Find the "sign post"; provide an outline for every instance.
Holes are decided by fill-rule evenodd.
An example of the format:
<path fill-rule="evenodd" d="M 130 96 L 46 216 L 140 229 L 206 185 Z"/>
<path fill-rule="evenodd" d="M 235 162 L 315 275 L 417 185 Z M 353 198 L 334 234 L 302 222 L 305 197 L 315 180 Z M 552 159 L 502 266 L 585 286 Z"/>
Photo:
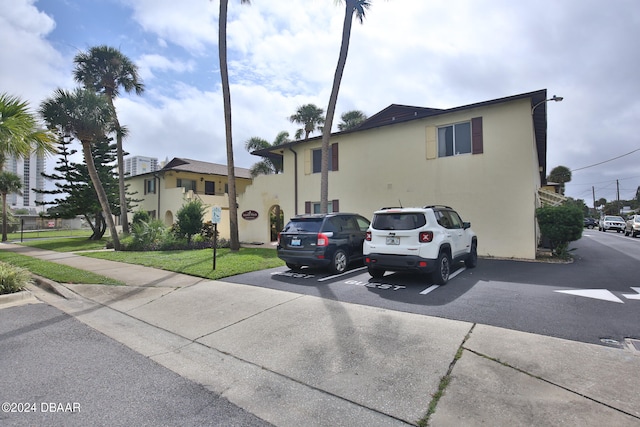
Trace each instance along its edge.
<path fill-rule="evenodd" d="M 213 270 L 217 269 L 216 268 L 217 241 L 217 225 L 220 221 L 221 217 L 221 211 L 222 211 L 221 207 L 215 206 L 212 209 L 212 222 L 214 226 L 214 233 L 213 256 Z"/>

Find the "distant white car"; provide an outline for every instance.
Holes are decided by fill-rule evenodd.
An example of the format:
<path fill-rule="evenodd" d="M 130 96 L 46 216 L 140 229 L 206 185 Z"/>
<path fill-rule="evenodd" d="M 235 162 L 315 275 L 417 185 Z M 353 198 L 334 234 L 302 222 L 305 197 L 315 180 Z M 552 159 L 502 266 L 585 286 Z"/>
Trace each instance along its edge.
<path fill-rule="evenodd" d="M 468 268 L 476 267 L 477 260 L 477 237 L 470 227 L 470 223 L 462 220 L 456 211 L 447 206 L 436 205 L 416 208 L 384 208 L 374 213 L 374 217 L 367 231 L 363 247 L 364 260 L 370 275 L 375 278 L 380 278 L 388 271 L 414 271 L 422 273 L 430 273 L 434 282 L 442 286 L 447 282 L 454 263 L 464 261 Z"/>
<path fill-rule="evenodd" d="M 640 215 L 633 215 L 629 217 L 629 218 L 626 222 L 625 232 L 625 236 L 630 236 L 635 237 L 640 234 Z"/>
<path fill-rule="evenodd" d="M 609 230 L 615 230 L 619 233 L 625 231 L 626 224 L 623 218 L 619 216 L 612 216 L 608 215 L 601 218 L 599 224 L 599 230 L 605 232 Z"/>

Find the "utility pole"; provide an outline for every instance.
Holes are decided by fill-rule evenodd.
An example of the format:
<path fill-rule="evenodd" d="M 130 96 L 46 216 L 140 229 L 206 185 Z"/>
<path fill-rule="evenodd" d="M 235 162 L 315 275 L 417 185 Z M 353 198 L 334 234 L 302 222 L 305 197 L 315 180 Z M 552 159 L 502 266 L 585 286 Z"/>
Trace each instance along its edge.
<path fill-rule="evenodd" d="M 592 187 L 592 194 L 593 202 L 594 214 L 595 216 L 596 208 L 596 204 L 595 193 L 595 189 L 593 185 Z"/>

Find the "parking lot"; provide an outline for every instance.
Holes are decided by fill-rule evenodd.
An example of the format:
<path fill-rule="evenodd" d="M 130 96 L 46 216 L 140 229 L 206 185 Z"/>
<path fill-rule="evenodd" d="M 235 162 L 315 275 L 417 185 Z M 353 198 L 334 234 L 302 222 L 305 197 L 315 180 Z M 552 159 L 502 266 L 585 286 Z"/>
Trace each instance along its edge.
<path fill-rule="evenodd" d="M 640 288 L 640 280 L 637 275 L 637 265 L 640 254 L 640 239 L 627 237 L 622 234 L 585 230 L 583 238 L 573 244 L 574 262 L 567 264 L 481 258 L 475 269 L 466 269 L 463 263 L 457 263 L 449 281 L 445 286 L 435 286 L 427 276 L 409 273 L 388 273 L 380 279 L 373 279 L 362 265 L 353 265 L 343 274 L 333 275 L 325 270 L 306 268 L 296 271 L 283 267 L 230 277 L 224 281 L 269 288 L 369 306 L 480 323 L 580 341 L 600 344 L 624 340 L 629 337 L 640 338 L 640 300 L 635 298 L 635 287 Z"/>

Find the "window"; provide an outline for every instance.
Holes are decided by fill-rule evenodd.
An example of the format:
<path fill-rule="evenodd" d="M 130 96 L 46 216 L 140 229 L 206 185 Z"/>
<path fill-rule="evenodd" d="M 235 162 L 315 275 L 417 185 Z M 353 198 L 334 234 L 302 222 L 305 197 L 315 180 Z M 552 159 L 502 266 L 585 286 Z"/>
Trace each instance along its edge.
<path fill-rule="evenodd" d="M 471 122 L 466 122 L 438 128 L 438 157 L 444 157 L 471 153 Z"/>
<path fill-rule="evenodd" d="M 155 179 L 145 179 L 144 182 L 144 194 L 155 194 L 156 192 L 156 188 Z"/>
<path fill-rule="evenodd" d="M 186 192 L 187 191 L 192 190 L 196 193 L 196 181 L 194 180 L 190 180 L 177 178 L 177 187 L 184 187 Z"/>
<path fill-rule="evenodd" d="M 321 202 L 305 202 L 305 214 L 321 214 Z M 339 200 L 333 200 L 329 201 L 327 211 L 328 209 L 328 213 L 339 212 Z"/>
<path fill-rule="evenodd" d="M 328 168 L 329 171 L 338 171 L 338 145 L 336 142 L 335 144 L 331 144 L 330 148 Z M 312 152 L 312 173 L 321 173 L 322 151 L 321 149 L 313 149 Z"/>
<path fill-rule="evenodd" d="M 205 195 L 215 195 L 215 182 L 211 181 L 205 181 Z"/>

